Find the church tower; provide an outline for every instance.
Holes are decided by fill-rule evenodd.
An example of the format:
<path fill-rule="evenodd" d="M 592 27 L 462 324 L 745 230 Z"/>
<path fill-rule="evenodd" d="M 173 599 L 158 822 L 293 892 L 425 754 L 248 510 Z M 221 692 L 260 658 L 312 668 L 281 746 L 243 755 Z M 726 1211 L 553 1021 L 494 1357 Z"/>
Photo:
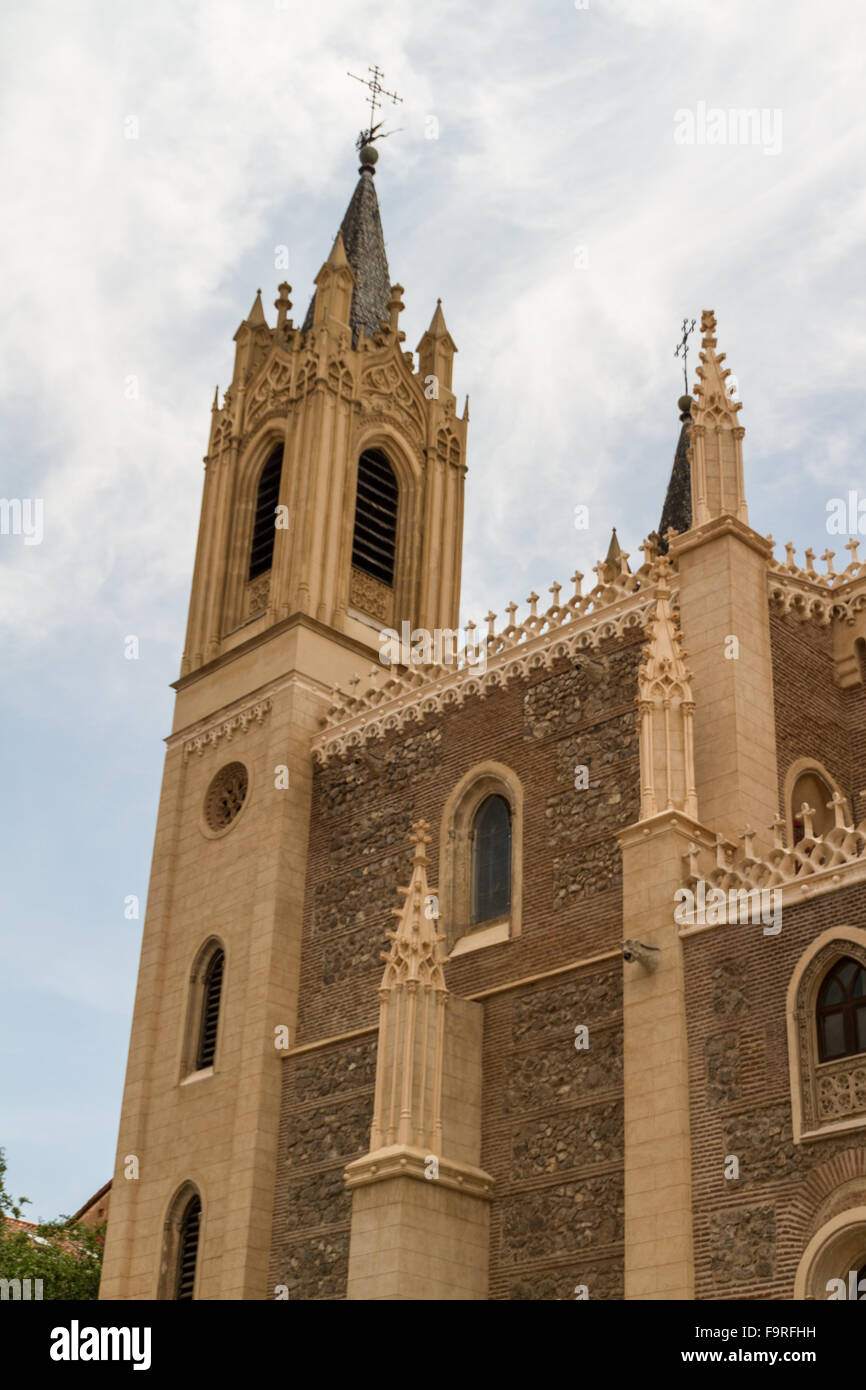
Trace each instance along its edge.
<path fill-rule="evenodd" d="M 112 1299 L 266 1298 L 283 1057 L 294 1042 L 312 777 L 310 743 L 338 688 L 377 662 L 383 628 L 457 628 L 468 414 L 458 417 L 452 385 L 453 343 L 439 303 L 418 347 L 418 371 L 399 325 L 403 288 L 390 282 L 374 179 L 377 150 L 370 143 L 361 150 L 360 177 L 300 327 L 290 318 L 290 285 L 279 285 L 274 327 L 267 322 L 260 293 L 235 335 L 235 370 L 222 402 L 214 398 L 186 639 L 163 775 L 100 1297 Z"/>

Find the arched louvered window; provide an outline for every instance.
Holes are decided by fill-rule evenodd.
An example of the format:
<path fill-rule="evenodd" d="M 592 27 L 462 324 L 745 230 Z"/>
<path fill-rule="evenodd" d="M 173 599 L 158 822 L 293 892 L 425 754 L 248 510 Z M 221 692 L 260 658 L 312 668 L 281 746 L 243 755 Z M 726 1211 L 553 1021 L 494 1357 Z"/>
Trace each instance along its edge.
<path fill-rule="evenodd" d="M 193 1300 L 194 1296 L 195 1280 L 201 1216 L 201 1200 L 195 1193 L 189 1200 L 181 1218 L 177 1254 L 177 1275 L 175 1299 L 179 1301 Z"/>
<path fill-rule="evenodd" d="M 283 446 L 279 445 L 273 451 L 265 464 L 259 480 L 253 529 L 248 579 L 253 579 L 271 568 L 275 537 L 276 518 L 283 458 Z"/>
<path fill-rule="evenodd" d="M 196 1069 L 200 1070 L 213 1065 L 216 1047 L 224 966 L 224 952 L 219 948 L 212 956 L 205 971 L 202 992 L 202 1005 L 196 1061 Z"/>
<path fill-rule="evenodd" d="M 860 962 L 847 956 L 836 962 L 825 977 L 818 995 L 816 1011 L 820 1062 L 866 1052 L 866 970 Z"/>
<path fill-rule="evenodd" d="M 494 794 L 483 800 L 476 813 L 472 833 L 471 914 L 471 924 L 475 925 L 506 915 L 510 909 L 511 863 L 511 820 L 510 807 L 504 797 Z"/>
<path fill-rule="evenodd" d="M 398 500 L 398 485 L 392 469 L 386 457 L 380 451 L 365 451 L 359 459 L 352 557 L 352 565 L 388 586 L 393 586 L 395 561 Z"/>

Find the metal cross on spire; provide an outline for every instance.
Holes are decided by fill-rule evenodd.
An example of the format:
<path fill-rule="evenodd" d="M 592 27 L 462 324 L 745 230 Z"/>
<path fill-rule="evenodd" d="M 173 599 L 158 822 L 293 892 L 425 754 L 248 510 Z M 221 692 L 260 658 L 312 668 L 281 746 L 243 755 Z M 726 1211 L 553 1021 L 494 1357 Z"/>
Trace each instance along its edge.
<path fill-rule="evenodd" d="M 682 331 L 683 335 L 682 339 L 675 348 L 675 357 L 682 355 L 683 363 L 685 390 L 685 394 L 689 395 L 689 389 L 687 371 L 687 363 L 688 339 L 695 327 L 695 319 L 693 319 L 689 325 L 687 318 L 684 318 L 682 325 Z"/>
<path fill-rule="evenodd" d="M 371 124 L 369 129 L 361 131 L 356 144 L 359 149 L 364 145 L 371 144 L 374 140 L 384 138 L 391 132 L 384 132 L 378 133 L 383 122 L 375 122 L 376 111 L 381 108 L 382 103 L 377 99 L 380 94 L 391 99 L 393 104 L 402 103 L 402 98 L 395 93 L 385 90 L 379 79 L 385 75 L 376 65 L 368 68 L 368 72 L 372 73 L 372 78 L 364 79 L 348 72 L 347 75 L 367 86 L 370 90 L 370 95 L 368 99 L 371 109 Z"/>

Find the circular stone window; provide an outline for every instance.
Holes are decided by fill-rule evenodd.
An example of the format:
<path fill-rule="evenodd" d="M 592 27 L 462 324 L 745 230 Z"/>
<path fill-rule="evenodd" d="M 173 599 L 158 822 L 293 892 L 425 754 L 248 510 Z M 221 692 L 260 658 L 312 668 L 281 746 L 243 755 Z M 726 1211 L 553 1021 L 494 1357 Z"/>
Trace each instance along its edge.
<path fill-rule="evenodd" d="M 217 833 L 227 830 L 239 814 L 244 804 L 248 791 L 249 779 L 246 767 L 241 762 L 233 762 L 224 766 L 213 779 L 206 795 L 204 808 L 205 822 L 212 832 Z"/>

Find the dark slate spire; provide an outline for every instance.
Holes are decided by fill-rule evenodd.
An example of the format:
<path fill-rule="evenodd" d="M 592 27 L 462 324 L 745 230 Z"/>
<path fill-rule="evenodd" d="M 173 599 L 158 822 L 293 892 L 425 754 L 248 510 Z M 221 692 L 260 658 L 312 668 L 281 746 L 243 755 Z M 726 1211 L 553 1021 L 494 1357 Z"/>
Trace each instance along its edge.
<path fill-rule="evenodd" d="M 680 412 L 681 429 L 658 530 L 661 551 L 666 554 L 668 545 L 664 538 L 666 530 L 672 526 L 680 533 L 690 530 L 692 523 L 690 466 L 687 457 L 687 450 L 689 446 L 689 429 L 691 422 L 691 396 L 685 395 L 679 398 L 678 405 Z"/>
<path fill-rule="evenodd" d="M 353 332 L 353 348 L 362 332 L 370 337 L 379 331 L 381 321 L 389 321 L 390 280 L 378 203 L 374 182 L 374 164 L 379 152 L 369 144 L 362 149 L 360 176 L 340 228 L 346 253 L 355 281 L 350 311 L 350 322 Z M 303 325 L 304 333 L 312 326 L 314 297 L 308 309 Z"/>

